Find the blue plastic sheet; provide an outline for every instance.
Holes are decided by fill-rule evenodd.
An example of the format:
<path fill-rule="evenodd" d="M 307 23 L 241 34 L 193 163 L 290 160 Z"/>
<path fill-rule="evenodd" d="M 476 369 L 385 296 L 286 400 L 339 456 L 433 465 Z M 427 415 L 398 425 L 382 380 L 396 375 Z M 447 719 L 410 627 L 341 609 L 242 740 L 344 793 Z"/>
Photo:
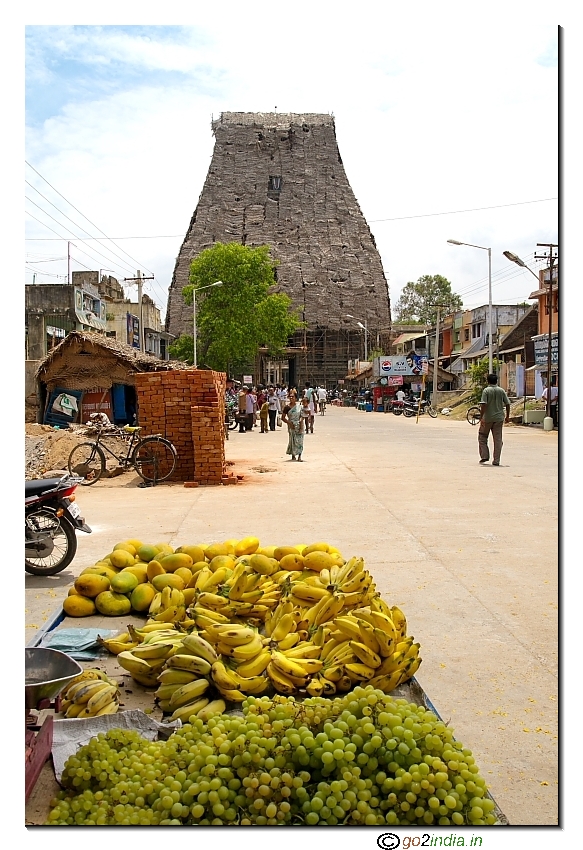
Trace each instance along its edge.
<path fill-rule="evenodd" d="M 108 638 L 116 634 L 118 630 L 80 628 L 59 629 L 48 633 L 41 642 L 41 646 L 61 651 L 65 653 L 75 660 L 86 661 L 94 660 L 102 655 L 108 655 L 106 651 L 97 640 L 98 636 Z"/>

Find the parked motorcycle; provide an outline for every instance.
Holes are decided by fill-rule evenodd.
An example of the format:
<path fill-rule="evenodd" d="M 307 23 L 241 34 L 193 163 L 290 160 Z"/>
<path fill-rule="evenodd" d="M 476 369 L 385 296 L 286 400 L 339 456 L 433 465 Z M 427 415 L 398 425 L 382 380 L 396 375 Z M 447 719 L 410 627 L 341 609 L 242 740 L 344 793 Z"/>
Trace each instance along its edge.
<path fill-rule="evenodd" d="M 420 402 L 416 399 L 413 400 L 405 400 L 403 403 L 403 413 L 405 417 L 410 418 L 417 415 L 418 411 L 420 416 L 427 412 L 431 418 L 436 418 L 438 415 L 437 410 L 432 406 L 428 400 L 424 399 Z"/>
<path fill-rule="evenodd" d="M 65 569 L 71 563 L 76 553 L 77 545 L 76 530 L 91 534 L 91 528 L 86 524 L 76 503 L 74 493 L 82 479 L 77 476 L 71 476 L 67 474 L 60 478 L 55 478 L 25 481 L 25 571 L 33 575 L 51 576 Z"/>

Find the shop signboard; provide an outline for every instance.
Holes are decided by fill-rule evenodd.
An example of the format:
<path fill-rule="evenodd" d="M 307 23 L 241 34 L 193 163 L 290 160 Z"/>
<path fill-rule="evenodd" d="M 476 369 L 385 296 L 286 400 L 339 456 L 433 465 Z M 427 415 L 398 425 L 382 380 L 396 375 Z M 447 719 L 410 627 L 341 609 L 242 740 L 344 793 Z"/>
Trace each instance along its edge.
<path fill-rule="evenodd" d="M 127 312 L 127 344 L 138 349 L 140 347 L 139 332 L 139 318 Z"/>
<path fill-rule="evenodd" d="M 548 334 L 544 334 L 533 337 L 535 365 L 539 365 L 546 366 L 548 362 Z M 558 333 L 553 333 L 551 339 L 551 365 L 558 365 Z"/>
<path fill-rule="evenodd" d="M 387 377 L 388 386 L 403 386 L 403 377 L 399 375 L 392 375 Z"/>
<path fill-rule="evenodd" d="M 428 363 L 427 356 L 411 353 L 406 355 L 392 355 L 375 358 L 373 366 L 373 377 L 394 376 L 414 376 L 424 374 L 424 364 Z"/>

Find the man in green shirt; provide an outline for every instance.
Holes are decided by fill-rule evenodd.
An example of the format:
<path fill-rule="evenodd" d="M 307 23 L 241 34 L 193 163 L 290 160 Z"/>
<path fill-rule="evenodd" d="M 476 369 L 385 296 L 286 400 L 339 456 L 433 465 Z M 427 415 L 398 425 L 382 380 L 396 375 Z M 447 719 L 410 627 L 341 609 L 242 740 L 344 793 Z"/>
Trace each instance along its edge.
<path fill-rule="evenodd" d="M 488 437 L 491 431 L 493 439 L 493 466 L 499 466 L 501 451 L 503 443 L 502 438 L 503 425 L 509 421 L 510 403 L 507 394 L 501 387 L 497 386 L 497 376 L 493 374 L 488 374 L 488 385 L 483 391 L 480 404 L 481 416 L 478 433 L 478 441 L 481 464 L 488 463 L 490 456 L 488 442 Z"/>

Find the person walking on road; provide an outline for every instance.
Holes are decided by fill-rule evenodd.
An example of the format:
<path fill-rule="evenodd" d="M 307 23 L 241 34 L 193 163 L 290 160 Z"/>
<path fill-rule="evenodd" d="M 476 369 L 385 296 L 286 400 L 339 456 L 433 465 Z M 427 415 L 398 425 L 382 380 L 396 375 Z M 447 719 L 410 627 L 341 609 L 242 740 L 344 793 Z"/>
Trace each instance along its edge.
<path fill-rule="evenodd" d="M 554 428 L 558 428 L 558 389 L 556 385 L 556 376 L 551 376 L 550 399 L 550 410 Z M 546 386 L 542 394 L 542 398 L 546 403 L 548 395 L 548 390 Z"/>
<path fill-rule="evenodd" d="M 497 385 L 498 377 L 494 374 L 488 374 L 488 386 L 483 390 L 480 403 L 481 417 L 478 432 L 478 440 L 480 459 L 479 463 L 483 464 L 488 462 L 490 458 L 488 443 L 488 438 L 491 431 L 493 440 L 493 455 L 492 466 L 500 466 L 500 457 L 503 444 L 502 436 L 504 424 L 509 422 L 510 404 L 508 397 L 505 391 Z"/>
<path fill-rule="evenodd" d="M 277 415 L 281 413 L 281 405 L 280 400 L 274 388 L 270 386 L 267 397 L 268 405 L 269 427 L 271 431 L 276 431 L 276 423 Z"/>
<path fill-rule="evenodd" d="M 282 421 L 286 423 L 288 428 L 288 445 L 285 453 L 291 455 L 291 461 L 302 461 L 304 430 L 303 420 L 301 414 L 301 405 L 298 401 L 296 393 L 292 390 L 289 395 L 289 403 L 284 407 L 282 415 Z"/>

